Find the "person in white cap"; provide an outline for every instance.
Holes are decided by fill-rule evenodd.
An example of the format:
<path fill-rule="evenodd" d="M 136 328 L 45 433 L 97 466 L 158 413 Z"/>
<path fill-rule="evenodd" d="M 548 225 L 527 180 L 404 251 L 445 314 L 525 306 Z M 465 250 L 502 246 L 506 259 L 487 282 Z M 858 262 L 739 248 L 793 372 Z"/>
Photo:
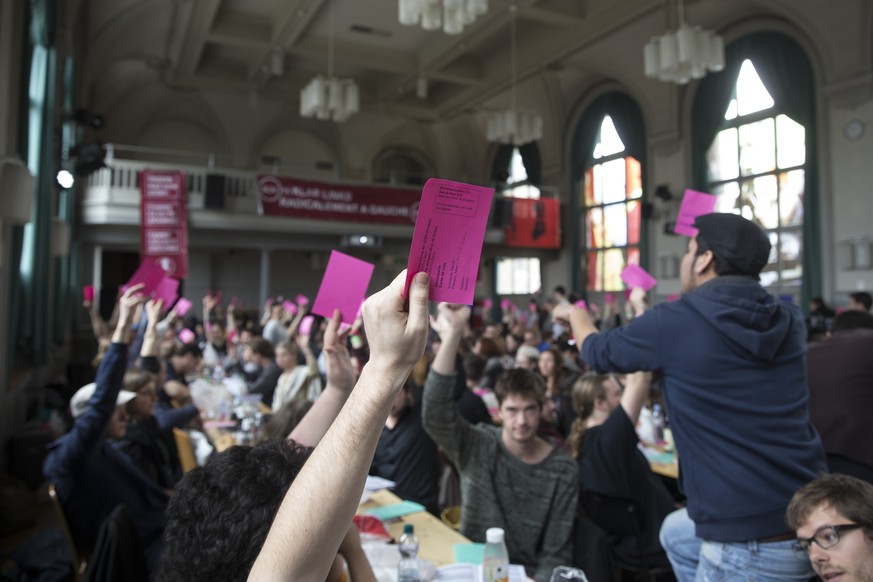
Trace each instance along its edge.
<path fill-rule="evenodd" d="M 123 377 L 126 370 L 130 328 L 136 308 L 145 299 L 141 293 L 142 285 L 136 285 L 129 288 L 119 300 L 119 318 L 111 343 L 98 369 L 95 383 L 82 387 L 71 400 L 71 409 L 75 422 L 70 431 L 49 446 L 49 451 L 43 467 L 46 478 L 54 484 L 75 538 L 92 548 L 102 523 L 118 505 L 125 505 L 131 517 L 151 568 L 155 567 L 161 552 L 161 537 L 165 522 L 164 514 L 168 500 L 168 494 L 156 485 L 123 454 L 109 443 L 109 439 L 124 436 L 127 415 L 123 406 L 137 394 L 121 391 Z"/>

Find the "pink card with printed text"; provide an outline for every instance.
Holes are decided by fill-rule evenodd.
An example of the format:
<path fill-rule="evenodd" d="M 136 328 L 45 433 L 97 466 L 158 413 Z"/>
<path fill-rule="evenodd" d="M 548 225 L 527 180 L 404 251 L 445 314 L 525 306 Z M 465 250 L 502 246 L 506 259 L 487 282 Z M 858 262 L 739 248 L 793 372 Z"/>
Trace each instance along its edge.
<path fill-rule="evenodd" d="M 430 276 L 429 299 L 433 301 L 472 305 L 483 243 L 494 190 L 489 188 L 432 178 L 427 181 L 423 189 L 409 256 L 406 280 L 402 296 L 407 297 L 410 283 L 417 272 L 425 272 Z"/>
<path fill-rule="evenodd" d="M 695 219 L 699 216 L 706 214 L 712 213 L 716 204 L 716 197 L 710 194 L 689 189 L 686 188 L 674 228 L 674 233 L 692 237 L 696 236 L 698 231 L 693 225 Z"/>
<path fill-rule="evenodd" d="M 352 324 L 366 294 L 374 268 L 373 264 L 369 263 L 334 250 L 331 254 L 317 295 L 312 308 L 312 313 L 328 318 L 332 317 L 335 309 L 339 309 L 342 315 L 342 322 Z"/>
<path fill-rule="evenodd" d="M 620 276 L 622 280 L 626 285 L 628 289 L 637 288 L 641 288 L 647 292 L 657 284 L 657 280 L 642 268 L 637 265 L 630 264 L 625 267 Z"/>

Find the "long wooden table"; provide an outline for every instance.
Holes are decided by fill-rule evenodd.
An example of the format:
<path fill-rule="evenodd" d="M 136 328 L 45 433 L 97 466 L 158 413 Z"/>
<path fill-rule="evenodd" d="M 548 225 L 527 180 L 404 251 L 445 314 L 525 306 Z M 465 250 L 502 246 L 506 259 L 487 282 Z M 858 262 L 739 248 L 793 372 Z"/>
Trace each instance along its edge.
<path fill-rule="evenodd" d="M 453 545 L 460 543 L 472 543 L 469 539 L 444 524 L 440 519 L 425 511 L 421 511 L 392 520 L 385 524 L 391 535 L 395 540 L 399 539 L 405 524 L 412 524 L 420 541 L 420 557 L 434 563 L 437 567 L 455 563 Z M 377 507 L 398 503 L 402 500 L 389 490 L 382 490 L 371 493 L 368 501 L 360 505 L 357 513 L 362 514 L 368 510 Z"/>

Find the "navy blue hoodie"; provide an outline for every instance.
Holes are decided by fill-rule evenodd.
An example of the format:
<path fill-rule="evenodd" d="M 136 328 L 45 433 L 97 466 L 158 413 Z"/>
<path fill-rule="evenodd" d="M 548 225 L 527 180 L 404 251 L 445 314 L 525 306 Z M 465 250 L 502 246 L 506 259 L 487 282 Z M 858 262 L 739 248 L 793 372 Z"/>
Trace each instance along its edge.
<path fill-rule="evenodd" d="M 819 437 L 809 423 L 804 320 L 799 309 L 774 297 L 751 278 L 729 276 L 713 279 L 675 302 L 658 305 L 626 327 L 587 337 L 581 349 L 584 360 L 598 372 L 631 372 L 639 370 L 663 371 L 665 397 L 680 464 L 680 485 L 687 496 L 689 517 L 695 521 L 697 537 L 712 541 L 737 542 L 760 539 L 788 532 L 784 517 L 789 500 L 797 490 L 827 468 Z"/>

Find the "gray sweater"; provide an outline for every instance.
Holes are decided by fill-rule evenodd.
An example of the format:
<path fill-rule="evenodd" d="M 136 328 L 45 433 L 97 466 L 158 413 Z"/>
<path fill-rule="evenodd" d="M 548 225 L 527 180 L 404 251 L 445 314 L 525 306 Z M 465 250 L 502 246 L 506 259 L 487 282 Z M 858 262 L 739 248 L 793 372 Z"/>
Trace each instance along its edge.
<path fill-rule="evenodd" d="M 460 473 L 462 505 L 461 518 L 461 533 L 476 542 L 484 542 L 486 528 L 501 527 L 506 531 L 506 542 L 511 562 L 521 564 L 538 581 L 548 581 L 555 566 L 570 564 L 572 551 L 572 531 L 578 492 L 575 463 L 567 453 L 556 448 L 539 464 L 524 463 L 507 450 L 501 441 L 501 428 L 482 425 L 473 426 L 457 415 L 452 398 L 454 378 L 430 371 L 424 393 L 423 421 L 425 429 L 455 465 Z"/>

